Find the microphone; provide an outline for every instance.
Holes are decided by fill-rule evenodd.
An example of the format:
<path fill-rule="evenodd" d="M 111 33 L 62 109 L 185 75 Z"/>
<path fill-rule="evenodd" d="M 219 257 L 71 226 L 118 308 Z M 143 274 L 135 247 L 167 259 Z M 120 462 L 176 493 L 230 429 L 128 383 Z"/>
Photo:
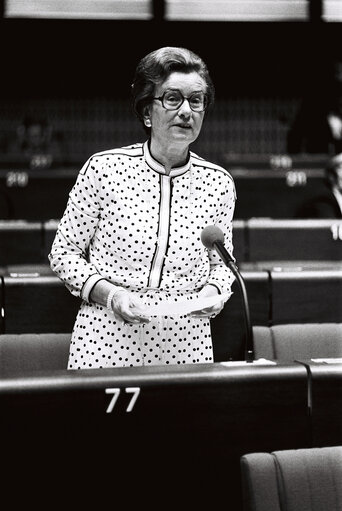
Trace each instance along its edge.
<path fill-rule="evenodd" d="M 214 225 L 208 226 L 203 229 L 201 235 L 201 240 L 204 246 L 208 249 L 215 249 L 226 266 L 230 268 L 237 280 L 243 298 L 246 333 L 245 356 L 246 362 L 253 362 L 254 356 L 253 347 L 254 347 L 252 326 L 250 317 L 250 313 L 246 289 L 244 281 L 235 263 L 233 258 L 226 249 L 224 245 L 224 235 L 220 228 Z"/>

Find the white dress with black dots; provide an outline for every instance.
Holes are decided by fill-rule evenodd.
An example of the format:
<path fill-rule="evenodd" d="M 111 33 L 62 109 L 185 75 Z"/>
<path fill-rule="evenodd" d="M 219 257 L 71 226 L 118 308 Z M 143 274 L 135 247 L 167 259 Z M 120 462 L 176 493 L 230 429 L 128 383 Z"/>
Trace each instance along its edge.
<path fill-rule="evenodd" d="M 205 249 L 200 238 L 201 232 L 207 225 L 216 225 L 224 232 L 226 249 L 233 254 L 232 221 L 236 197 L 234 184 L 231 175 L 221 167 L 204 160 L 191 151 L 185 166 L 172 169 L 168 176 L 165 172 L 164 167 L 151 156 L 148 142 L 95 154 L 84 164 L 70 193 L 66 209 L 60 222 L 49 256 L 51 268 L 65 284 L 71 293 L 83 299 L 72 332 L 68 369 L 74 369 L 213 362 L 213 353 L 209 319 L 184 316 L 153 317 L 150 323 L 137 325 L 119 323 L 107 308 L 89 301 L 90 291 L 97 281 L 103 278 L 136 294 L 147 306 L 180 298 L 192 299 L 206 283 L 214 284 L 221 293 L 229 291 L 234 280 L 233 274 L 221 261 L 215 250 Z"/>

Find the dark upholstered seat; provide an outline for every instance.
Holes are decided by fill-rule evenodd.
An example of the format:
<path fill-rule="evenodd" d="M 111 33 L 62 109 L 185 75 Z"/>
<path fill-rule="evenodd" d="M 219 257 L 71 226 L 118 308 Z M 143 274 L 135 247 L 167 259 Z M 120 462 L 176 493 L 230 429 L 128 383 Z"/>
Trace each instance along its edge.
<path fill-rule="evenodd" d="M 250 453 L 241 457 L 241 471 L 244 505 L 244 511 L 341 511 L 342 507 L 342 446 L 334 446 L 330 447 L 313 448 L 277 451 L 269 453 Z"/>
<path fill-rule="evenodd" d="M 306 324 L 291 324 L 277 325 L 269 327 L 263 326 L 257 326 L 253 327 L 255 358 L 260 358 L 273 359 L 284 362 L 290 362 L 301 359 L 316 358 L 342 357 L 342 323 L 308 323 Z"/>
<path fill-rule="evenodd" d="M 67 369 L 67 364 L 69 352 L 69 348 L 71 333 L 43 333 L 39 334 L 29 333 L 25 334 L 6 334 L 0 335 L 0 377 L 10 375 L 21 374 L 27 372 L 40 370 L 44 371 L 53 370 Z"/>

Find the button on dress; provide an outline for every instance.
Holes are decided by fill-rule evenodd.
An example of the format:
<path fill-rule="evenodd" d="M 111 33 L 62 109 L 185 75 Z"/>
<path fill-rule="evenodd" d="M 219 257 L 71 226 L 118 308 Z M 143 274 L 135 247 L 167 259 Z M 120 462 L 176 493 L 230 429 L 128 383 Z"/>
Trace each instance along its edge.
<path fill-rule="evenodd" d="M 232 222 L 236 197 L 233 179 L 227 170 L 202 158 L 191 152 L 185 165 L 173 169 L 168 176 L 163 166 L 151 156 L 148 142 L 101 152 L 92 155 L 83 166 L 70 193 L 66 208 L 59 224 L 49 257 L 52 269 L 72 294 L 83 299 L 76 318 L 71 339 L 68 369 L 99 368 L 170 364 L 205 363 L 214 361 L 209 319 L 177 314 L 170 316 L 153 316 L 148 324 L 123 324 L 105 307 L 90 301 L 89 294 L 96 282 L 103 278 L 136 294 L 147 307 L 161 303 L 172 303 L 176 300 L 195 298 L 204 285 L 209 283 L 215 285 L 221 294 L 230 291 L 234 276 L 220 259 L 215 250 L 205 249 L 200 238 L 202 230 L 209 225 L 216 225 L 224 232 L 226 249 L 233 255 Z"/>

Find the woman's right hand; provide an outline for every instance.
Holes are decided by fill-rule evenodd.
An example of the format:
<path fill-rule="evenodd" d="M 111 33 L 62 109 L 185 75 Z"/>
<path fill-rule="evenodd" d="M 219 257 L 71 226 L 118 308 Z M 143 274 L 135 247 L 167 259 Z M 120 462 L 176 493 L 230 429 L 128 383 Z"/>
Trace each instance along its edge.
<path fill-rule="evenodd" d="M 150 322 L 150 318 L 146 314 L 145 307 L 139 299 L 135 297 L 132 293 L 125 289 L 119 289 L 114 295 L 111 302 L 112 310 L 116 319 L 124 323 L 130 323 L 135 324 L 146 323 Z"/>

